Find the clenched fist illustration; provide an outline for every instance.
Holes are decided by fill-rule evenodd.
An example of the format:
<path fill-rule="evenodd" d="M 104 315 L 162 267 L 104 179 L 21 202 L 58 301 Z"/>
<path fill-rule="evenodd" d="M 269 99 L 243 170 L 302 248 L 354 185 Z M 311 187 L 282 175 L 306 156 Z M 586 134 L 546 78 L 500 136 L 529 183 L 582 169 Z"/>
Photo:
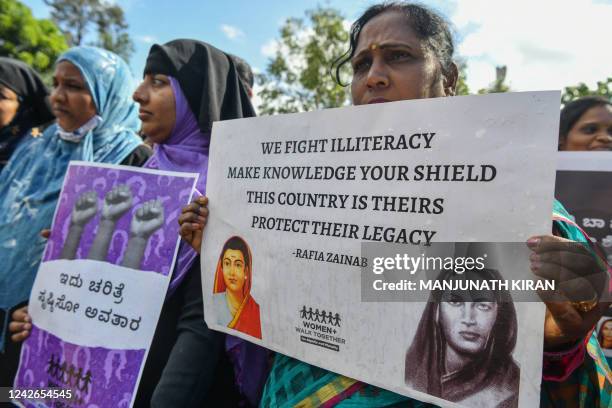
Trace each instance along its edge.
<path fill-rule="evenodd" d="M 102 217 L 107 220 L 116 221 L 127 211 L 132 207 L 132 194 L 130 189 L 126 184 L 116 186 L 106 194 L 102 211 Z"/>
<path fill-rule="evenodd" d="M 164 222 L 164 209 L 162 203 L 158 200 L 151 200 L 144 203 L 135 213 L 132 219 L 130 231 L 132 235 L 147 238 L 154 232 L 162 226 Z"/>
<path fill-rule="evenodd" d="M 98 209 L 98 197 L 96 191 L 90 191 L 84 193 L 80 195 L 75 204 L 71 216 L 71 223 L 74 225 L 83 226 L 89 222 L 96 214 Z"/>

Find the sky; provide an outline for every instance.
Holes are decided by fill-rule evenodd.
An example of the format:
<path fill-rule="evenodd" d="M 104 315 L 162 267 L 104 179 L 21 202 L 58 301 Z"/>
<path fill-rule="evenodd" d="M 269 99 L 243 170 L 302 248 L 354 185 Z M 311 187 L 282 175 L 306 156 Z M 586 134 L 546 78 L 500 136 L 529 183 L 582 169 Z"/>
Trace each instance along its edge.
<path fill-rule="evenodd" d="M 488 85 L 495 79 L 495 66 L 507 65 L 507 82 L 514 91 L 558 89 L 583 82 L 594 88 L 597 81 L 612 76 L 612 0 L 430 0 L 423 2 L 443 14 L 453 24 L 457 48 L 457 56 L 467 63 L 467 82 L 472 93 Z M 208 42 L 223 50 L 244 58 L 257 72 L 265 71 L 269 57 L 273 54 L 281 25 L 289 17 L 303 17 L 306 10 L 322 5 L 337 8 L 345 15 L 347 25 L 355 19 L 370 5 L 377 2 L 370 0 L 329 0 L 325 2 L 314 0 L 225 0 L 112 0 L 123 7 L 136 51 L 129 62 L 136 76 L 140 78 L 150 45 L 178 38 L 193 38 Z M 39 19 L 49 17 L 49 10 L 42 0 L 22 0 Z"/>

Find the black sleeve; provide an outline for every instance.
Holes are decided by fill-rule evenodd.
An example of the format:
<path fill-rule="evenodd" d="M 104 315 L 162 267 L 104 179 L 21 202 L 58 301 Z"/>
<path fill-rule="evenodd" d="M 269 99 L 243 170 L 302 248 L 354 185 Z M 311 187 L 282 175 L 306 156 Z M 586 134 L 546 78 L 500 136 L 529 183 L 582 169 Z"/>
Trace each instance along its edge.
<path fill-rule="evenodd" d="M 184 281 L 166 303 L 175 303 L 177 313 L 174 328 L 174 336 L 162 335 L 170 340 L 168 357 L 151 399 L 151 408 L 172 406 L 183 407 L 218 406 L 230 407 L 236 406 L 239 398 L 234 383 L 233 370 L 225 352 L 225 334 L 208 329 L 204 319 L 201 278 L 199 257 L 197 258 Z M 159 326 L 167 322 L 162 312 L 156 336 L 160 335 Z"/>
<path fill-rule="evenodd" d="M 128 155 L 120 164 L 123 165 L 135 167 L 142 167 L 144 164 L 150 157 L 153 153 L 152 148 L 145 144 L 141 144 Z"/>

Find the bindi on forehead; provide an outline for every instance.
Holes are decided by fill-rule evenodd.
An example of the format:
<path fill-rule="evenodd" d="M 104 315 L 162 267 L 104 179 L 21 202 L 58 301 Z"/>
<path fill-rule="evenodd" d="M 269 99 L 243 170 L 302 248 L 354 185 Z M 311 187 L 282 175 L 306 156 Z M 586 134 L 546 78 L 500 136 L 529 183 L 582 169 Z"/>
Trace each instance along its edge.
<path fill-rule="evenodd" d="M 397 11 L 387 11 L 371 19 L 363 28 L 360 34 L 357 46 L 357 50 L 369 49 L 373 50 L 379 48 L 384 44 L 388 42 L 405 44 L 413 48 L 421 48 L 421 42 L 411 25 L 408 18 L 403 14 Z"/>
<path fill-rule="evenodd" d="M 224 259 L 233 260 L 242 260 L 245 258 L 240 250 L 237 250 L 227 249 L 224 255 Z"/>

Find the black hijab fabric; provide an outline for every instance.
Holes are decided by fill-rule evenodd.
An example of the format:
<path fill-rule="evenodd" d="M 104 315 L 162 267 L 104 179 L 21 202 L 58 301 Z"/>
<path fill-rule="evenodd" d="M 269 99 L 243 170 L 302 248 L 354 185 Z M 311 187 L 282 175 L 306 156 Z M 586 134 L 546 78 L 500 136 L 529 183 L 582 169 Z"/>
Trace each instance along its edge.
<path fill-rule="evenodd" d="M 0 83 L 14 91 L 21 98 L 20 104 L 29 111 L 28 118 L 31 123 L 31 127 L 39 126 L 48 122 L 54 119 L 47 97 L 49 93 L 42 79 L 36 72 L 23 62 L 13 59 L 4 57 L 0 57 Z"/>
<path fill-rule="evenodd" d="M 18 95 L 20 104 L 18 112 L 12 122 L 0 130 L 0 168 L 6 163 L 25 131 L 44 124 L 54 119 L 48 100 L 48 91 L 41 78 L 36 72 L 23 62 L 10 58 L 0 57 L 0 84 L 10 89 Z"/>
<path fill-rule="evenodd" d="M 206 43 L 197 40 L 179 39 L 160 45 L 156 44 L 151 47 L 145 68 L 145 74 L 153 73 L 171 76 L 177 79 L 198 122 L 200 129 L 203 133 L 209 133 L 212 128 L 212 123 L 216 121 L 256 116 L 247 92 L 239 77 L 233 61 L 229 56 L 220 50 Z"/>

